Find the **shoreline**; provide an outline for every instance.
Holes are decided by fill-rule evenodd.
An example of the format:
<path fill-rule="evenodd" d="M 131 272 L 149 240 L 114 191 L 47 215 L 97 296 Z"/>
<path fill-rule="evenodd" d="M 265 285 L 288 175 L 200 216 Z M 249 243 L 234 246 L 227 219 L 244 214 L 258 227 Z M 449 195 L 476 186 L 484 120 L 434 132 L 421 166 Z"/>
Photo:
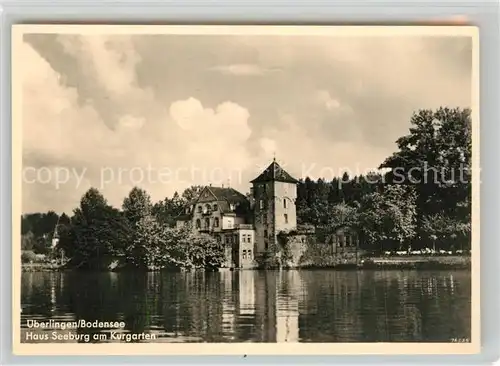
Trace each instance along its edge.
<path fill-rule="evenodd" d="M 421 256 L 367 257 L 361 260 L 360 263 L 346 263 L 334 265 L 322 265 L 308 264 L 286 267 L 282 267 L 283 270 L 293 269 L 300 270 L 320 270 L 324 269 L 339 270 L 432 270 L 455 269 L 471 269 L 471 256 L 447 255 L 449 256 Z M 51 263 L 22 263 L 22 272 L 52 272 L 75 271 L 81 270 L 69 268 Z M 218 270 L 275 270 L 280 268 L 222 268 Z M 105 269 L 101 272 L 135 271 L 132 269 L 122 270 Z M 88 270 L 95 273 L 98 270 Z"/>

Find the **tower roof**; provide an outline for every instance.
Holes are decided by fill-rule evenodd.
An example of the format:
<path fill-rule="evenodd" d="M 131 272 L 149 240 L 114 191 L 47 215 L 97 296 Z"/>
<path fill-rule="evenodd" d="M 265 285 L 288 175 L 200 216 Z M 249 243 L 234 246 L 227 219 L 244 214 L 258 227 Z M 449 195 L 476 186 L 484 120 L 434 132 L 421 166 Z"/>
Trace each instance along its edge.
<path fill-rule="evenodd" d="M 258 177 L 251 181 L 251 183 L 268 182 L 273 181 L 293 183 L 298 183 L 298 181 L 294 178 L 287 172 L 273 159 L 273 161 Z"/>

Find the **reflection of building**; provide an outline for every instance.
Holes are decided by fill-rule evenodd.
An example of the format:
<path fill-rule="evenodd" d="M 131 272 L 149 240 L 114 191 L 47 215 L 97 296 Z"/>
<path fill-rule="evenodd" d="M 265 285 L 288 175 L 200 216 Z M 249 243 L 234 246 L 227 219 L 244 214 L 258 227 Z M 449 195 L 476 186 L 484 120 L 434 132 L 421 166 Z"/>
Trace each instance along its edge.
<path fill-rule="evenodd" d="M 235 313 L 236 309 L 235 304 L 233 297 L 233 279 L 234 273 L 227 270 L 221 272 L 224 287 L 223 288 L 224 293 L 222 301 L 222 323 L 223 333 L 231 335 L 233 338 L 236 325 L 236 320 Z"/>
<path fill-rule="evenodd" d="M 265 253 L 276 242 L 278 232 L 296 229 L 296 213 L 297 181 L 281 168 L 274 159 L 266 170 L 252 181 L 251 194 L 249 198 L 232 188 L 206 186 L 197 198 L 186 206 L 182 215 L 177 218 L 177 227 L 188 226 L 200 233 L 207 233 L 226 245 L 226 266 L 241 268 L 247 268 L 255 266 L 254 258 Z"/>
<path fill-rule="evenodd" d="M 238 273 L 239 275 L 239 313 L 242 315 L 251 315 L 255 314 L 255 282 L 254 280 L 255 272 L 251 271 L 242 271 Z"/>
<path fill-rule="evenodd" d="M 280 279 L 278 283 L 276 307 L 276 342 L 299 342 L 299 304 L 295 284 L 297 283 L 299 274 L 296 272 L 280 272 Z M 286 291 L 285 287 L 289 287 L 291 291 Z"/>

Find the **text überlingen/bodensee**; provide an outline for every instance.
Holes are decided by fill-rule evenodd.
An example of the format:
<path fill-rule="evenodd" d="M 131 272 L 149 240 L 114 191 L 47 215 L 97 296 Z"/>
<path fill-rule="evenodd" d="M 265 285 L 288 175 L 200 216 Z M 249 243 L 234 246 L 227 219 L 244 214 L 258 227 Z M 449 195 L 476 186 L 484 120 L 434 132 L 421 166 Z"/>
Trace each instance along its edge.
<path fill-rule="evenodd" d="M 27 322 L 27 328 L 53 329 L 59 329 L 63 330 L 67 329 L 90 328 L 96 328 L 119 329 L 123 329 L 125 326 L 125 322 L 120 322 L 116 321 L 112 322 L 94 321 L 92 322 L 81 319 L 77 321 L 65 322 L 56 321 L 52 320 L 41 322 L 30 318 Z"/>

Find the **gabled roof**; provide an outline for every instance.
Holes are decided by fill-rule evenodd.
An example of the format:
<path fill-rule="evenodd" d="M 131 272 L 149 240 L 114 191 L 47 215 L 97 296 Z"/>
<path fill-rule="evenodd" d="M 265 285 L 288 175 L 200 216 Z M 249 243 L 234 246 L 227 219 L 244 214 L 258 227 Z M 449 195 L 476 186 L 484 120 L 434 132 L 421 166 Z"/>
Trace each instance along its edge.
<path fill-rule="evenodd" d="M 197 198 L 193 200 L 184 206 L 184 212 L 177 217 L 178 220 L 186 220 L 192 217 L 192 213 L 186 214 L 185 212 L 185 208 L 196 204 L 196 203 L 200 203 L 217 201 L 220 210 L 224 213 L 233 213 L 230 206 L 231 204 L 235 204 L 236 207 L 234 213 L 239 214 L 245 214 L 248 210 L 250 205 L 247 197 L 233 188 L 219 187 L 205 186 L 200 192 Z"/>
<path fill-rule="evenodd" d="M 211 191 L 215 197 L 219 200 L 224 200 L 229 202 L 230 203 L 245 202 L 247 201 L 247 197 L 241 193 L 236 190 L 232 188 L 216 187 L 212 187 L 210 186 L 206 188 Z"/>
<path fill-rule="evenodd" d="M 274 160 L 258 177 L 251 181 L 251 183 L 268 182 L 273 181 L 293 183 L 298 183 L 298 181 L 294 178 L 287 172 Z"/>

